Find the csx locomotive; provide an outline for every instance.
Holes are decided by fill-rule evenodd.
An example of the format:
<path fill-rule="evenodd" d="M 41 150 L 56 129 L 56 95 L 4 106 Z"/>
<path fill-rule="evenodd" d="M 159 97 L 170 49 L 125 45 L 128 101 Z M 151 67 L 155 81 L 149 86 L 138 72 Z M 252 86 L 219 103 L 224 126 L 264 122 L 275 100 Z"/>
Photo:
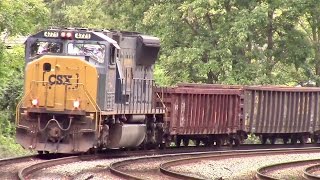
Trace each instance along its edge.
<path fill-rule="evenodd" d="M 127 32 L 83 29 L 77 28 L 51 28 L 32 35 L 26 39 L 24 96 L 18 105 L 16 115 L 16 141 L 25 148 L 33 149 L 40 153 L 47 152 L 65 153 L 78 152 L 85 152 L 92 148 L 111 148 L 136 147 L 141 144 L 146 145 L 158 146 L 163 143 L 164 131 L 164 107 L 155 102 L 160 96 L 154 93 L 153 69 L 160 47 L 160 42 L 158 38 L 133 32 Z"/>

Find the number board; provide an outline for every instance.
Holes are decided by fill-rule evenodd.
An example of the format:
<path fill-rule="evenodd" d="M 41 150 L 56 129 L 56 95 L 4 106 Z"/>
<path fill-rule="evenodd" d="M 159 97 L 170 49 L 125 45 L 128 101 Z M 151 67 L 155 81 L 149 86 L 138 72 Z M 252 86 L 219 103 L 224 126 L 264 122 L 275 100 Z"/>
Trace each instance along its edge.
<path fill-rule="evenodd" d="M 91 34 L 89 33 L 75 33 L 75 38 L 78 39 L 91 39 Z"/>
<path fill-rule="evenodd" d="M 44 33 L 44 37 L 55 38 L 59 37 L 59 33 L 58 32 L 50 31 L 45 31 Z"/>

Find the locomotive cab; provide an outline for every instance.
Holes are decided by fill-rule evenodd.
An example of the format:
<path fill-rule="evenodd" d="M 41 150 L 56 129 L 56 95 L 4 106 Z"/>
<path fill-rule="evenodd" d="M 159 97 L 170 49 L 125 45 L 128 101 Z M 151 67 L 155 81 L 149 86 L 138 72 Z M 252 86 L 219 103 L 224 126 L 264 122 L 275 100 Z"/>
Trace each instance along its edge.
<path fill-rule="evenodd" d="M 147 133 L 148 129 L 153 128 L 150 124 L 163 124 L 163 118 L 164 108 L 155 108 L 153 88 L 154 84 L 152 74 L 154 65 L 160 46 L 158 38 L 141 35 L 137 33 L 102 31 L 68 28 L 70 29 L 51 29 L 43 31 L 29 37 L 26 42 L 24 95 L 17 108 L 16 122 L 17 126 L 16 131 L 17 142 L 25 148 L 34 149 L 41 152 L 43 151 L 63 153 L 84 152 L 94 147 L 109 148 L 136 147 L 143 142 L 155 142 L 161 135 Z"/>

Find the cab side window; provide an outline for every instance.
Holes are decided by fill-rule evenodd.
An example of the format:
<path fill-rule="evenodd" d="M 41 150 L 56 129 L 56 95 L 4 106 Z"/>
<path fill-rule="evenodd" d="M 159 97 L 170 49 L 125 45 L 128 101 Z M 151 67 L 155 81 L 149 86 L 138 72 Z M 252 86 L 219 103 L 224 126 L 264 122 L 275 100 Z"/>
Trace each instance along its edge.
<path fill-rule="evenodd" d="M 115 65 L 116 61 L 115 63 L 116 57 L 118 57 L 118 50 L 112 45 L 111 44 L 110 51 L 109 64 L 111 65 Z"/>

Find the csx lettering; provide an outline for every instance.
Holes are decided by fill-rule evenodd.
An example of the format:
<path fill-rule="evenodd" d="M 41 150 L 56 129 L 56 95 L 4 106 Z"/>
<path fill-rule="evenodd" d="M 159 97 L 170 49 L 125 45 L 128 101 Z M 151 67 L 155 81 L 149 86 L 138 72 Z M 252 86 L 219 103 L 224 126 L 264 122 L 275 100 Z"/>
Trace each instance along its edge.
<path fill-rule="evenodd" d="M 57 84 L 55 85 L 67 84 L 71 84 L 70 81 L 70 80 L 72 77 L 72 75 L 55 75 L 53 74 L 49 76 L 48 81 L 50 85 Z"/>
<path fill-rule="evenodd" d="M 91 38 L 91 34 L 85 33 L 75 33 L 75 38 L 78 39 L 90 39 Z"/>

